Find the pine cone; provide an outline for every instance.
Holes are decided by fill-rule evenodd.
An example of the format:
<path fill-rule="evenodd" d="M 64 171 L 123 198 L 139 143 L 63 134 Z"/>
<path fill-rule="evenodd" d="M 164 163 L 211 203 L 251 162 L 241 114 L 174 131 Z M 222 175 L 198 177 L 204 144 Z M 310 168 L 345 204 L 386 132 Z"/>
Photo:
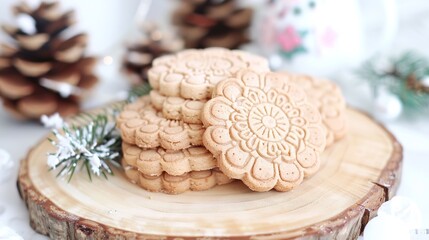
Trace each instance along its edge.
<path fill-rule="evenodd" d="M 147 72 L 152 65 L 152 61 L 156 58 L 163 55 L 172 53 L 181 50 L 183 47 L 183 43 L 174 37 L 161 32 L 154 24 L 146 23 L 143 28 L 144 35 L 145 36 L 132 43 L 127 47 L 127 51 L 124 58 L 124 69 L 129 76 L 132 84 L 137 85 L 143 82 L 148 82 Z"/>
<path fill-rule="evenodd" d="M 186 48 L 196 48 L 221 47 L 233 49 L 238 48 L 242 45 L 249 42 L 248 31 L 253 13 L 252 8 L 239 8 L 236 0 L 182 0 L 179 9 L 173 13 L 173 23 L 178 26 L 180 34 L 184 39 Z"/>
<path fill-rule="evenodd" d="M 18 27 L 3 24 L 2 28 L 14 41 L 13 46 L 5 43 L 0 45 L 0 93 L 5 109 L 12 113 L 18 119 L 39 119 L 41 115 L 58 112 L 65 117 L 79 111 L 79 102 L 83 95 L 84 90 L 91 88 L 96 84 L 97 79 L 91 72 L 96 62 L 95 58 L 83 57 L 87 42 L 87 36 L 83 34 L 78 34 L 70 38 L 64 38 L 65 31 L 75 23 L 73 11 L 63 12 L 59 11 L 59 2 L 42 2 L 36 9 L 32 9 L 23 2 L 13 8 L 13 12 L 17 17 L 25 17 L 29 21 Z"/>
<path fill-rule="evenodd" d="M 424 84 L 426 83 L 420 79 L 420 81 L 414 73 L 410 73 L 406 78 L 406 85 L 409 89 L 418 93 L 429 93 L 429 86 Z"/>

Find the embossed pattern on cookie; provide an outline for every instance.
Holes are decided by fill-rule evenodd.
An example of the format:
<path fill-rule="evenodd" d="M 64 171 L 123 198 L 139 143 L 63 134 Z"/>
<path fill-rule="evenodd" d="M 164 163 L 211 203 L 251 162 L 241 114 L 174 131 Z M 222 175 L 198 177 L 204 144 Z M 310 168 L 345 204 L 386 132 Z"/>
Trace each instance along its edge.
<path fill-rule="evenodd" d="M 129 165 L 123 161 L 122 163 L 125 173 L 128 180 L 148 191 L 155 192 L 163 192 L 169 194 L 179 194 L 188 191 L 202 191 L 210 189 L 218 185 L 222 185 L 227 184 L 233 181 L 217 169 L 201 171 L 194 171 L 178 176 L 172 176 L 165 172 L 159 176 L 152 176 L 143 174 L 136 168 Z"/>
<path fill-rule="evenodd" d="M 310 102 L 316 106 L 321 114 L 323 123 L 326 129 L 326 145 L 329 146 L 346 135 L 347 131 L 347 126 L 345 113 L 346 109 L 346 102 L 339 87 L 334 83 L 330 81 L 317 79 L 306 75 L 299 75 L 287 73 L 283 73 L 290 77 L 291 81 L 302 87 L 307 94 L 309 102 Z"/>
<path fill-rule="evenodd" d="M 169 120 L 162 116 L 162 113 L 152 107 L 149 96 L 144 96 L 134 105 L 126 106 L 124 111 L 121 112 L 117 118 L 118 127 L 121 133 L 122 140 L 127 143 L 136 145 L 142 148 L 151 148 L 160 147 L 170 150 L 178 150 L 187 148 L 191 146 L 202 146 L 202 136 L 204 129 L 202 125 L 198 124 L 188 124 L 181 121 Z"/>
<path fill-rule="evenodd" d="M 205 147 L 212 152 L 218 160 L 219 168 L 229 177 L 241 180 L 254 191 L 267 191 L 273 188 L 279 191 L 288 191 L 301 183 L 304 177 L 308 177 L 317 171 L 320 165 L 319 156 L 324 149 L 326 138 L 320 115 L 316 107 L 307 102 L 305 93 L 298 87 L 285 80 L 281 74 L 275 73 L 257 73 L 250 70 L 243 70 L 238 73 L 236 78 L 223 81 L 219 83 L 213 93 L 214 97 L 205 104 L 202 116 L 202 121 L 207 128 L 203 137 Z"/>
<path fill-rule="evenodd" d="M 201 115 L 202 109 L 206 101 L 204 100 L 190 100 L 184 99 L 180 97 L 166 97 L 160 94 L 157 90 L 152 90 L 150 93 L 151 102 L 156 109 L 162 111 L 164 117 L 168 119 L 175 120 L 181 120 L 186 123 L 197 124 L 202 124 L 201 119 Z"/>
<path fill-rule="evenodd" d="M 136 118 L 140 117 L 138 112 L 143 109 L 148 109 L 152 111 L 156 111 L 154 107 L 151 104 L 150 98 L 148 96 L 144 96 L 139 98 L 135 101 L 124 106 L 123 110 L 120 115 L 116 118 L 116 122 L 118 127 L 122 124 L 130 119 Z"/>
<path fill-rule="evenodd" d="M 152 149 L 142 149 L 136 146 L 125 143 L 122 144 L 123 155 L 123 159 L 127 164 L 137 168 L 141 172 L 146 175 L 154 176 L 158 176 L 165 172 L 174 176 L 179 176 L 192 171 L 196 171 L 209 170 L 217 167 L 217 162 L 212 153 L 208 151 L 205 147 L 192 147 L 181 150 L 166 150 L 159 147 Z"/>
<path fill-rule="evenodd" d="M 256 55 L 237 50 L 230 50 L 222 48 L 209 48 L 201 50 L 191 49 L 180 52 L 174 55 L 169 55 L 154 59 L 153 66 L 148 72 L 149 81 L 153 89 L 158 90 L 161 95 L 196 100 L 210 99 L 214 87 L 217 83 L 234 75 L 235 73 L 244 68 L 249 68 L 258 71 L 268 71 L 269 69 L 267 60 Z"/>

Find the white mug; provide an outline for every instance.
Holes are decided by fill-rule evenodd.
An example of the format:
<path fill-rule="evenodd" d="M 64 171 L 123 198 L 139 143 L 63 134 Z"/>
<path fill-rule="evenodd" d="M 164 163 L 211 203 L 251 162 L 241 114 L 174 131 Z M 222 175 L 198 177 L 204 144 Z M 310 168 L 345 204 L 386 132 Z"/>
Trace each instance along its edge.
<path fill-rule="evenodd" d="M 362 9 L 362 1 L 354 0 L 270 0 L 265 5 L 258 31 L 259 45 L 262 51 L 269 59 L 272 67 L 277 70 L 284 70 L 327 77 L 331 76 L 341 70 L 356 66 L 379 50 L 389 45 L 395 34 L 397 22 L 395 0 L 387 0 L 371 1 L 372 5 L 368 5 L 366 9 Z M 364 28 L 369 6 L 374 10 L 375 2 L 382 3 L 384 11 L 384 28 L 376 34 L 377 39 L 368 44 L 368 28 Z"/>

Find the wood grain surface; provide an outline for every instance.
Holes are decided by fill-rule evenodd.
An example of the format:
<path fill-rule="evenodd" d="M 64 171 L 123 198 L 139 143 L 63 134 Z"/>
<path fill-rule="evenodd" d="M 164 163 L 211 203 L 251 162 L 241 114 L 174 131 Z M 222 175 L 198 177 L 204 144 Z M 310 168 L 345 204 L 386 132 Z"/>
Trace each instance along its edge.
<path fill-rule="evenodd" d="M 323 153 L 321 170 L 293 191 L 283 193 L 272 191 L 264 193 L 252 192 L 240 182 L 236 182 L 201 192 L 189 192 L 178 195 L 171 195 L 147 192 L 135 185 L 128 182 L 120 169 L 115 169 L 115 175 L 107 180 L 101 178 L 90 181 L 83 171 L 76 174 L 69 184 L 65 178 L 55 178 L 55 172 L 49 172 L 46 163 L 46 153 L 54 149 L 45 138 L 31 150 L 21 164 L 18 180 L 18 188 L 29 210 L 31 225 L 35 230 L 54 239 L 205 239 L 210 238 L 251 239 L 356 239 L 370 218 L 374 216 L 379 206 L 394 195 L 400 182 L 402 161 L 402 147 L 388 131 L 365 114 L 349 108 L 347 112 L 350 129 L 347 137 L 331 146 Z"/>

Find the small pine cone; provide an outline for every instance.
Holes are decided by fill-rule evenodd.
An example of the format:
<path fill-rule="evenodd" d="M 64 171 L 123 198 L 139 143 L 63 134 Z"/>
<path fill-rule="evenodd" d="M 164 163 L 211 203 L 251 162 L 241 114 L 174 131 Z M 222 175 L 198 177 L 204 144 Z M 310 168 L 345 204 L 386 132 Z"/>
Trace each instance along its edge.
<path fill-rule="evenodd" d="M 18 27 L 7 25 L 2 26 L 3 31 L 9 35 L 14 41 L 13 46 L 5 43 L 0 44 L 0 95 L 5 109 L 18 119 L 39 119 L 41 115 L 48 115 L 58 112 L 63 116 L 73 115 L 79 111 L 79 103 L 86 91 L 94 86 L 98 80 L 91 72 L 96 62 L 96 58 L 84 57 L 84 53 L 88 40 L 86 34 L 78 34 L 66 40 L 62 35 L 69 27 L 75 23 L 73 11 L 69 11 L 64 13 L 60 11 L 58 2 L 42 2 L 36 9 L 32 9 L 23 2 L 13 8 L 14 15 L 26 15 L 32 22 L 26 22 L 27 25 Z M 29 26 L 33 28 L 34 32 L 28 31 Z"/>
<path fill-rule="evenodd" d="M 184 38 L 186 48 L 195 48 L 222 47 L 232 49 L 239 48 L 241 45 L 249 42 L 248 31 L 254 11 L 250 8 L 239 8 L 236 0 L 181 0 L 180 6 L 173 14 L 173 22 L 179 29 L 180 35 Z"/>
<path fill-rule="evenodd" d="M 178 39 L 173 36 L 164 33 L 159 30 L 156 25 L 147 23 L 143 28 L 144 34 L 145 36 L 133 42 L 127 47 L 127 51 L 125 54 L 123 63 L 125 72 L 129 75 L 129 79 L 134 86 L 144 82 L 148 82 L 147 72 L 151 67 L 154 59 L 163 55 L 173 53 L 182 49 L 184 44 Z"/>

